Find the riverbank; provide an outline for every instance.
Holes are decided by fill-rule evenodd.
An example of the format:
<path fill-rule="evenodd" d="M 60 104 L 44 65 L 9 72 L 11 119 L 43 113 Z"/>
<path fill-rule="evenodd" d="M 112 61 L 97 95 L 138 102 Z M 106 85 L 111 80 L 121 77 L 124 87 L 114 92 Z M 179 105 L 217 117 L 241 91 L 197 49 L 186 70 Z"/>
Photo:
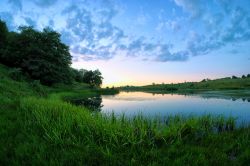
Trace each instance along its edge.
<path fill-rule="evenodd" d="M 121 91 L 128 92 L 142 92 L 154 94 L 163 94 L 161 95 L 168 94 L 175 94 L 180 95 L 193 96 L 197 95 L 206 98 L 218 98 L 236 100 L 241 99 L 245 101 L 245 100 L 250 101 L 250 89 L 238 90 L 192 90 L 174 91 L 155 90 L 147 90 L 140 89 L 136 90 L 123 90 Z"/>
<path fill-rule="evenodd" d="M 250 127 L 246 125 L 235 129 L 235 121 L 231 118 L 216 117 L 206 116 L 198 118 L 193 117 L 185 118 L 181 116 L 167 117 L 163 123 L 156 118 L 149 119 L 139 116 L 132 119 L 128 119 L 123 116 L 117 118 L 113 115 L 107 116 L 99 113 L 91 112 L 85 108 L 76 106 L 64 101 L 65 98 L 72 98 L 92 95 L 96 95 L 97 91 L 92 90 L 87 84 L 75 84 L 70 86 L 62 85 L 58 85 L 50 88 L 42 85 L 37 82 L 28 82 L 24 80 L 13 80 L 10 70 L 0 65 L 0 107 L 0 129 L 0 161 L 1 165 L 168 165 L 183 165 L 187 163 L 194 165 L 248 165 L 250 158 Z"/>
<path fill-rule="evenodd" d="M 120 87 L 120 89 L 128 91 L 141 91 L 158 92 L 162 92 L 169 93 L 173 92 L 180 93 L 196 92 L 213 91 L 234 90 L 250 90 L 250 77 L 238 78 L 234 77 L 232 78 L 229 77 L 225 78 L 217 79 L 213 80 L 205 79 L 203 81 L 199 82 L 190 82 L 171 84 L 156 84 L 141 86 L 126 86 Z"/>

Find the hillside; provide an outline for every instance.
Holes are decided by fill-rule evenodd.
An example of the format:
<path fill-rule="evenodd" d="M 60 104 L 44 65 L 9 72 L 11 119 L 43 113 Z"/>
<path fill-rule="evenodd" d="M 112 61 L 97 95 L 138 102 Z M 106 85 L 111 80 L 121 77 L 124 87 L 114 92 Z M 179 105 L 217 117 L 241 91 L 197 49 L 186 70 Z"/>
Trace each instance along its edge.
<path fill-rule="evenodd" d="M 206 91 L 211 90 L 239 90 L 250 89 L 250 77 L 245 77 L 247 78 L 225 78 L 213 80 L 204 80 L 200 82 L 189 82 L 173 84 L 155 84 L 143 86 L 133 86 L 121 87 L 121 89 L 128 90 L 143 90 L 148 91 L 152 90 L 167 91 L 183 91 L 194 90 L 198 90 L 202 91 L 202 90 Z"/>

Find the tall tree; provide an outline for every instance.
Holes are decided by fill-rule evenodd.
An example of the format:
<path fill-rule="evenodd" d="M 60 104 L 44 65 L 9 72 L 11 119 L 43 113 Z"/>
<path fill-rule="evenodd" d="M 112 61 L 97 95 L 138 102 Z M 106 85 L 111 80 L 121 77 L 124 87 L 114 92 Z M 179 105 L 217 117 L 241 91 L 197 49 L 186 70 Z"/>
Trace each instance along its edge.
<path fill-rule="evenodd" d="M 24 70 L 30 74 L 32 78 L 36 79 L 40 79 L 41 82 L 45 84 L 50 85 L 54 83 L 69 83 L 71 80 L 70 63 L 71 65 L 71 57 L 68 46 L 67 46 L 60 41 L 60 34 L 52 30 L 47 28 L 42 31 L 44 32 L 38 32 L 29 27 L 27 28 L 23 28 L 20 35 L 20 42 L 23 46 L 24 44 L 28 46 L 24 51 L 22 66 Z"/>
<path fill-rule="evenodd" d="M 40 82 L 47 85 L 51 85 L 55 83 L 70 83 L 72 80 L 72 73 L 70 67 L 71 61 L 71 57 L 68 46 L 67 46 L 60 41 L 60 34 L 46 27 L 43 31 L 37 31 L 30 27 L 19 27 L 20 33 L 11 32 L 8 36 L 8 45 L 3 56 L 3 63 L 9 66 L 22 68 L 21 69 L 25 72 L 29 74 L 31 78 L 42 81 Z"/>
<path fill-rule="evenodd" d="M 101 72 L 98 70 L 93 70 L 95 71 L 89 70 L 91 71 L 87 71 L 84 73 L 83 82 L 90 84 L 92 87 L 99 87 L 103 84 L 102 83 L 103 78 Z"/>
<path fill-rule="evenodd" d="M 6 25 L 6 23 L 1 20 L 0 21 L 0 61 L 2 61 L 2 57 L 7 43 L 8 29 Z"/>

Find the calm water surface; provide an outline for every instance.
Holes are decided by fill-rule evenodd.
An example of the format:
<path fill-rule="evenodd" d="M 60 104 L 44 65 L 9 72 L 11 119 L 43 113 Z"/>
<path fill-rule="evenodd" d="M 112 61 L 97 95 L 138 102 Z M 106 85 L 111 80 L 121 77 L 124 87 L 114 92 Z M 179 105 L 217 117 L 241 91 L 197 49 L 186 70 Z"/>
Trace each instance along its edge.
<path fill-rule="evenodd" d="M 250 122 L 250 101 L 243 99 L 238 99 L 236 100 L 229 97 L 216 97 L 197 95 L 189 95 L 167 94 L 155 94 L 140 92 L 121 92 L 117 95 L 111 96 L 102 96 L 102 104 L 101 113 L 110 113 L 114 112 L 115 115 L 119 115 L 124 114 L 127 116 L 134 116 L 140 114 L 149 117 L 161 116 L 162 117 L 170 115 L 188 115 L 200 116 L 205 114 L 218 115 L 222 115 L 226 117 L 232 116 L 237 118 L 237 122 Z"/>

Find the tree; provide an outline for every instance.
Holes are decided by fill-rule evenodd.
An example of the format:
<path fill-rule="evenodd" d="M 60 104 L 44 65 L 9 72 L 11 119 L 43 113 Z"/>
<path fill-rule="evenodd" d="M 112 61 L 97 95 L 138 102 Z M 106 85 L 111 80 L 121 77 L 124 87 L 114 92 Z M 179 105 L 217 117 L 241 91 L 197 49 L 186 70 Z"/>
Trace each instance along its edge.
<path fill-rule="evenodd" d="M 98 70 L 93 70 L 95 71 L 89 70 L 91 71 L 86 71 L 84 74 L 83 78 L 83 82 L 84 82 L 91 85 L 93 87 L 100 87 L 100 86 L 102 83 L 103 78 L 100 71 Z"/>
<path fill-rule="evenodd" d="M 242 75 L 242 79 L 245 79 L 247 77 L 244 75 Z"/>
<path fill-rule="evenodd" d="M 200 82 L 206 82 L 206 79 L 204 79 Z"/>
<path fill-rule="evenodd" d="M 23 59 L 22 64 L 22 68 L 29 73 L 32 78 L 40 80 L 44 84 L 50 85 L 56 83 L 71 83 L 71 75 L 70 71 L 71 57 L 68 46 L 60 42 L 60 34 L 50 29 L 46 28 L 42 32 L 38 32 L 29 27 L 23 27 L 21 32 L 19 41 L 21 45 L 26 45 L 26 47 L 23 51 L 22 55 Z"/>
<path fill-rule="evenodd" d="M 51 85 L 57 83 L 70 83 L 74 80 L 77 82 L 84 82 L 89 84 L 93 87 L 99 87 L 102 83 L 103 78 L 99 70 L 89 71 L 82 69 L 80 70 L 74 69 L 70 67 L 71 61 L 71 56 L 69 52 L 69 47 L 62 43 L 60 39 L 60 34 L 56 32 L 49 28 L 46 28 L 42 31 L 38 31 L 30 27 L 20 27 L 18 32 L 9 32 L 5 22 L 0 20 L 0 62 L 6 65 L 11 67 L 20 68 L 22 72 L 29 75 L 33 80 L 39 80 L 43 84 L 47 85 Z"/>
<path fill-rule="evenodd" d="M 84 78 L 84 74 L 88 71 L 84 69 L 82 69 L 78 70 L 73 68 L 72 67 L 73 77 L 76 82 L 84 82 L 84 79 L 83 81 Z"/>
<path fill-rule="evenodd" d="M 6 23 L 1 20 L 0 21 L 0 61 L 2 61 L 2 58 L 4 57 L 2 57 L 7 43 L 8 29 L 6 25 Z"/>
<path fill-rule="evenodd" d="M 237 79 L 239 77 L 233 76 L 232 75 L 232 79 Z"/>
<path fill-rule="evenodd" d="M 14 67 L 19 67 L 33 79 L 38 80 L 42 83 L 46 85 L 51 85 L 55 83 L 70 83 L 73 78 L 70 67 L 71 61 L 71 57 L 68 46 L 67 46 L 60 41 L 60 34 L 46 27 L 43 31 L 37 31 L 30 27 L 19 27 L 20 33 L 9 33 L 8 41 L 8 45 L 3 56 L 3 63 L 9 66 Z"/>
<path fill-rule="evenodd" d="M 8 31 L 8 27 L 7 29 L 6 23 L 1 20 L 0 21 L 0 47 L 2 47 L 6 41 L 7 39 Z"/>
<path fill-rule="evenodd" d="M 247 78 L 250 78 L 250 74 L 249 75 L 248 73 Z"/>
<path fill-rule="evenodd" d="M 21 68 L 21 66 L 23 59 L 23 54 L 22 54 L 25 47 L 21 46 L 20 42 L 19 41 L 19 34 L 15 32 L 9 32 L 8 36 L 4 53 L 2 56 L 2 63 L 8 66 L 12 67 L 16 67 Z"/>

